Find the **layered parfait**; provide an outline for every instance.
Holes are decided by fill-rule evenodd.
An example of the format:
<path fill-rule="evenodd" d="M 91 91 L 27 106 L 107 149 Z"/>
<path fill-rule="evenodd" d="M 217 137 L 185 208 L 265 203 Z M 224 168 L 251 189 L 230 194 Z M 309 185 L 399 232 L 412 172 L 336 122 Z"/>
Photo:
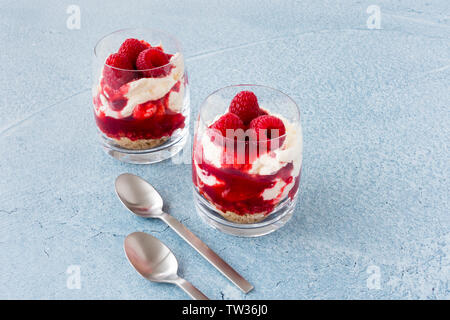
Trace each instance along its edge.
<path fill-rule="evenodd" d="M 184 69 L 184 61 L 181 52 L 169 53 L 165 52 L 162 44 L 153 45 L 143 40 L 129 38 L 123 42 L 117 52 L 110 54 L 105 60 L 98 83 L 94 88 L 93 97 L 96 124 L 103 135 L 110 139 L 118 146 L 125 149 L 140 150 L 149 149 L 161 145 L 170 138 L 175 131 L 185 127 L 185 118 L 184 111 L 187 80 Z"/>
<path fill-rule="evenodd" d="M 204 124 L 205 130 L 198 129 L 194 139 L 193 158 L 193 182 L 197 192 L 223 217 L 230 221 L 237 223 L 255 223 L 264 219 L 277 209 L 281 202 L 288 201 L 293 201 L 297 193 L 299 185 L 302 160 L 302 133 L 298 123 L 292 122 L 280 114 L 272 113 L 269 104 L 263 108 L 259 107 L 258 99 L 252 91 L 242 91 L 234 96 L 225 113 L 217 115 L 210 123 Z M 215 108 L 213 101 L 211 108 Z"/>

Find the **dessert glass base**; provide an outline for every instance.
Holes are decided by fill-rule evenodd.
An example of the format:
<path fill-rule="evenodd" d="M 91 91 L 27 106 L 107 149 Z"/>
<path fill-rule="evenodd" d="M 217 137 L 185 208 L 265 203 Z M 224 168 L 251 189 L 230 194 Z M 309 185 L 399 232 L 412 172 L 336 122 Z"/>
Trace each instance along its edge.
<path fill-rule="evenodd" d="M 259 237 L 274 232 L 286 224 L 292 216 L 298 198 L 298 194 L 291 200 L 289 197 L 279 203 L 275 209 L 264 219 L 261 221 L 253 223 L 238 223 L 227 220 L 222 215 L 212 204 L 199 194 L 195 186 L 193 192 L 196 210 L 201 219 L 209 225 L 218 230 L 228 234 L 243 237 Z"/>
<path fill-rule="evenodd" d="M 177 130 L 173 136 L 160 139 L 131 141 L 127 138 L 124 138 L 119 141 L 107 137 L 103 133 L 99 132 L 102 146 L 105 153 L 122 162 L 136 164 L 147 164 L 156 163 L 168 159 L 172 157 L 182 150 L 187 140 L 188 128 L 184 128 Z M 141 149 L 143 145 L 148 146 L 148 149 Z M 135 145 L 137 149 L 133 149 Z"/>

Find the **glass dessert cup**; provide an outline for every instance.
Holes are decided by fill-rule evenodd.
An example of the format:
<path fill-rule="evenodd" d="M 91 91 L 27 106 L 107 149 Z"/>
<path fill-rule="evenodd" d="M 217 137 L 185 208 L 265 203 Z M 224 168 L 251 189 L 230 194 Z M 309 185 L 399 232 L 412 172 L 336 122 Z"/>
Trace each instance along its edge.
<path fill-rule="evenodd" d="M 144 164 L 158 162 L 171 157 L 181 150 L 186 142 L 188 132 L 190 99 L 188 83 L 181 46 L 175 38 L 163 32 L 144 29 L 125 29 L 111 33 L 100 40 L 94 48 L 93 78 L 94 82 L 92 91 L 93 97 L 94 115 L 101 143 L 106 153 L 123 162 Z"/>
<path fill-rule="evenodd" d="M 194 200 L 197 212 L 206 223 L 219 230 L 229 234 L 247 237 L 255 237 L 270 233 L 280 228 L 291 218 L 297 201 L 302 162 L 302 134 L 299 109 L 296 104 L 290 97 L 279 91 L 265 86 L 253 85 L 237 85 L 223 88 L 211 94 L 202 104 L 196 126 L 194 138 L 192 168 L 194 191 Z M 250 118 L 245 114 L 238 117 L 230 110 L 237 96 L 243 92 L 252 92 L 260 108 Z M 234 130 L 229 128 L 230 124 L 237 124 Z"/>

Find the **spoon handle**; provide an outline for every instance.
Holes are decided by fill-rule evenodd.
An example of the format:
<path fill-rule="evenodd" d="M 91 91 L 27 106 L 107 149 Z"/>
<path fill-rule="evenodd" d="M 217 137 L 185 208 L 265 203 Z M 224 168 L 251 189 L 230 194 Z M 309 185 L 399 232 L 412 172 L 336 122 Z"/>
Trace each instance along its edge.
<path fill-rule="evenodd" d="M 238 273 L 228 264 L 211 249 L 203 242 L 176 219 L 172 216 L 164 212 L 160 217 L 166 223 L 180 236 L 187 242 L 208 261 L 225 276 L 245 293 L 247 293 L 253 289 L 253 286 Z"/>
<path fill-rule="evenodd" d="M 192 299 L 197 300 L 208 300 L 210 299 L 206 296 L 198 289 L 185 279 L 179 277 L 175 282 L 176 286 L 177 285 L 187 293 Z"/>

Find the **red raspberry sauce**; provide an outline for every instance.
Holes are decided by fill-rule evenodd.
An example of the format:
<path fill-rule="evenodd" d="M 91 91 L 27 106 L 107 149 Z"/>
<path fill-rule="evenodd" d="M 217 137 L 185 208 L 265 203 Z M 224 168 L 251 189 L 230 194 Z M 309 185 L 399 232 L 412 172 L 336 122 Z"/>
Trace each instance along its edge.
<path fill-rule="evenodd" d="M 106 116 L 102 113 L 99 115 L 95 114 L 95 119 L 99 129 L 110 138 L 118 139 L 126 137 L 133 141 L 141 139 L 158 139 L 167 136 L 171 136 L 174 131 L 185 126 L 185 117 L 183 114 L 171 111 L 168 107 L 169 100 L 169 96 L 172 91 L 178 92 L 180 88 L 180 82 L 178 82 L 163 98 L 136 106 L 135 111 L 141 108 L 145 109 L 147 105 L 152 104 L 155 111 L 147 118 L 141 116 L 137 118 L 135 116 L 138 112 L 133 114 L 126 118 L 117 119 L 112 117 Z M 101 86 L 105 92 L 107 92 L 109 97 L 108 101 L 112 109 L 116 111 L 122 110 L 125 106 L 127 102 L 126 93 L 121 90 L 113 90 L 106 86 L 102 81 Z M 95 108 L 100 106 L 101 102 L 98 95 L 93 98 Z"/>

